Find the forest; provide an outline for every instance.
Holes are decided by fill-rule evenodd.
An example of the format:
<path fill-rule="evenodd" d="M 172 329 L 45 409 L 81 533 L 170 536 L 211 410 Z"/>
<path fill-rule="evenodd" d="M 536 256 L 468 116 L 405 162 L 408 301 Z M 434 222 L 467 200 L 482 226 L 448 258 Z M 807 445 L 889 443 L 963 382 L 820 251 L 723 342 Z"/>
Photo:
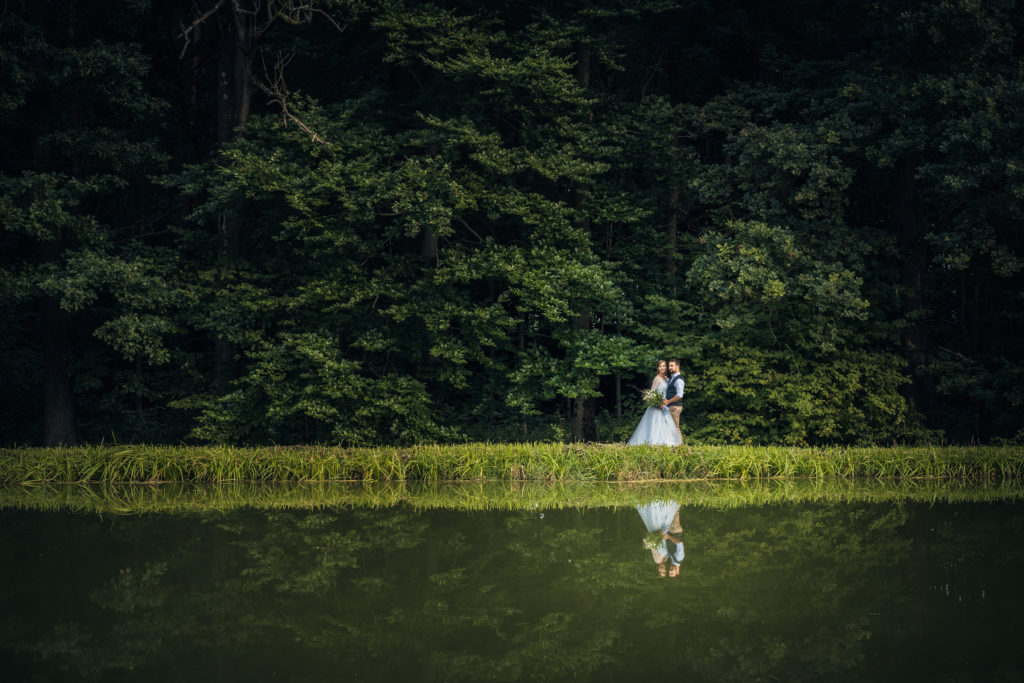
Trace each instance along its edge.
<path fill-rule="evenodd" d="M 483 441 L 623 441 L 635 427 L 657 358 L 679 358 L 686 386 L 682 427 L 686 440 L 714 444 L 1022 443 L 1024 431 L 1024 13 L 1014 0 L 566 0 L 558 3 L 491 0 L 5 0 L 0 15 L 0 445 L 108 442 L 373 445 Z"/>

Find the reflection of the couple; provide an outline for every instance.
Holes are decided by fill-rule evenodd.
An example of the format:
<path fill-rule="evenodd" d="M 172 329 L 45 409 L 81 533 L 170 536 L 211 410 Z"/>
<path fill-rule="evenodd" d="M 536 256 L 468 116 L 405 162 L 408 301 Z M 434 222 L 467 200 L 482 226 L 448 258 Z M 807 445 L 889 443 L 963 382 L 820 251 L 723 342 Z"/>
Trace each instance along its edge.
<path fill-rule="evenodd" d="M 679 573 L 680 565 L 685 555 L 681 535 L 682 531 L 679 519 L 680 504 L 674 501 L 658 501 L 642 505 L 637 505 L 637 509 L 645 525 L 648 532 L 644 539 L 644 548 L 650 550 L 660 576 L 676 577 Z M 669 543 L 674 544 L 674 550 L 670 552 Z"/>

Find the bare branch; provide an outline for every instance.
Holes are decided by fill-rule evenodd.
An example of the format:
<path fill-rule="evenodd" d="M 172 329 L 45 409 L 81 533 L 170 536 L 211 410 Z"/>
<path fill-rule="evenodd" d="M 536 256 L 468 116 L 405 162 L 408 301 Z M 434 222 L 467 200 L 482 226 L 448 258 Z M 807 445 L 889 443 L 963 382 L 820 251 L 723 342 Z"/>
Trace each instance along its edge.
<path fill-rule="evenodd" d="M 255 0 L 252 3 L 252 9 L 243 8 L 238 0 L 232 0 L 232 3 L 235 9 L 236 13 L 245 15 L 258 16 L 260 9 L 260 0 Z M 268 2 L 268 14 L 270 10 L 270 5 Z"/>
<path fill-rule="evenodd" d="M 272 15 L 276 18 L 280 18 L 290 24 L 306 24 L 312 22 L 314 15 L 320 15 L 327 19 L 339 32 L 343 32 L 346 28 L 340 25 L 324 10 L 316 7 L 316 0 L 271 0 L 268 4 L 268 16 Z"/>
<path fill-rule="evenodd" d="M 275 13 L 272 13 L 270 6 L 268 4 L 267 15 L 267 23 L 261 28 L 256 29 L 256 39 L 259 40 L 276 22 L 279 16 Z"/>
<path fill-rule="evenodd" d="M 316 6 L 316 0 L 267 0 L 265 5 L 262 0 L 250 0 L 249 7 L 243 7 L 243 0 L 230 0 L 236 15 L 246 15 L 253 18 L 253 32 L 258 41 L 279 19 L 294 25 L 307 24 L 312 22 L 315 15 L 320 15 L 330 22 L 339 33 L 344 32 L 348 25 L 341 25 L 326 11 Z M 181 30 L 178 36 L 184 43 L 179 58 L 183 58 L 194 39 L 196 29 L 225 5 L 229 0 L 217 0 L 216 5 L 205 12 L 200 12 L 197 2 L 192 4 L 198 16 L 189 26 L 180 25 Z M 266 19 L 264 25 L 260 28 L 257 18 L 265 10 Z"/>
<path fill-rule="evenodd" d="M 937 348 L 945 352 L 953 355 L 965 362 L 972 364 L 976 362 L 975 360 L 968 357 L 959 352 L 947 348 L 942 346 L 937 346 Z"/>
<path fill-rule="evenodd" d="M 312 141 L 325 146 L 330 143 L 323 138 L 292 113 L 288 106 L 288 93 L 284 75 L 284 69 L 294 56 L 292 53 L 286 56 L 279 56 L 275 64 L 273 77 L 271 76 L 264 61 L 264 72 L 267 76 L 266 82 L 253 78 L 255 86 L 266 94 L 271 101 L 280 107 L 282 116 L 286 125 L 290 122 L 295 124 L 300 130 L 309 135 Z M 263 56 L 261 51 L 261 61 Z"/>
<path fill-rule="evenodd" d="M 218 0 L 215 6 L 195 19 L 191 25 L 187 27 L 181 25 L 181 32 L 178 37 L 184 39 L 184 44 L 178 59 L 183 58 L 192 40 L 195 30 L 211 16 L 217 12 L 228 0 Z M 194 4 L 197 12 L 199 11 L 198 5 Z"/>
<path fill-rule="evenodd" d="M 316 15 L 324 16 L 341 34 L 347 27 L 338 24 L 330 14 L 316 6 L 317 0 L 236 0 L 230 0 L 235 14 L 251 17 L 253 33 L 257 41 L 279 19 L 291 24 L 306 24 L 312 22 Z M 280 107 L 285 124 L 293 123 L 319 144 L 325 145 L 329 143 L 292 113 L 288 106 L 288 92 L 283 71 L 294 55 L 278 57 L 272 77 L 261 52 L 257 46 L 264 69 L 265 80 L 258 79 L 250 72 L 249 77 L 254 86 L 266 94 L 271 101 Z M 194 40 L 196 29 L 227 4 L 228 0 L 217 0 L 216 5 L 202 13 L 197 3 L 193 4 L 197 17 L 188 27 L 182 24 L 179 37 L 185 40 L 179 59 L 183 57 Z M 267 22 L 260 28 L 258 17 L 265 12 Z"/>
<path fill-rule="evenodd" d="M 314 8 L 313 12 L 321 15 L 327 19 L 336 29 L 340 33 L 344 32 L 347 27 L 347 24 L 343 26 L 338 24 L 330 14 L 323 10 L 318 8 Z"/>
<path fill-rule="evenodd" d="M 266 24 L 256 32 L 257 38 L 261 37 L 279 18 L 292 25 L 311 24 L 315 15 L 320 15 L 327 19 L 335 28 L 340 33 L 344 31 L 346 26 L 339 25 L 329 13 L 315 6 L 317 0 L 270 0 L 266 5 Z M 237 6 L 238 0 L 233 0 Z"/>
<path fill-rule="evenodd" d="M 482 244 L 485 240 L 463 219 L 459 218 L 459 220 Z"/>

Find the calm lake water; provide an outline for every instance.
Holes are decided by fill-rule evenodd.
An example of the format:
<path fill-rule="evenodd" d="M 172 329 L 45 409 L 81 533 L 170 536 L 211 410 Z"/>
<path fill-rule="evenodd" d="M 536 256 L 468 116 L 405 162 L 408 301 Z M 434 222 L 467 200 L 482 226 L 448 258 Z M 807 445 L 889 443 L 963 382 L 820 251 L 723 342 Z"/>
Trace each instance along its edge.
<path fill-rule="evenodd" d="M 684 680 L 689 681 L 1018 681 L 1024 679 L 1024 659 L 1018 637 L 1024 627 L 1024 506 L 1018 502 L 959 503 L 796 503 L 711 509 L 682 502 L 668 551 L 664 578 L 654 560 L 661 537 L 647 532 L 653 508 L 546 509 L 467 511 L 396 506 L 105 515 L 54 511 L 0 510 L 0 539 L 4 558 L 0 576 L 0 677 L 6 681 L 340 681 Z"/>

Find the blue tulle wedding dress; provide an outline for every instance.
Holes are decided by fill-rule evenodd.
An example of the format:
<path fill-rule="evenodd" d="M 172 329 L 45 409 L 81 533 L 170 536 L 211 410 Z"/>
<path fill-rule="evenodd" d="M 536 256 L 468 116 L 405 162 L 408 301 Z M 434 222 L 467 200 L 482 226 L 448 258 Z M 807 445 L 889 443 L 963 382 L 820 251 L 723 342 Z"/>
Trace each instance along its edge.
<path fill-rule="evenodd" d="M 627 445 L 635 445 L 646 444 L 676 446 L 680 445 L 682 441 L 681 435 L 668 411 L 658 408 L 646 408 L 646 410 L 629 441 Z M 667 381 L 663 380 L 651 387 L 663 398 L 667 387 Z"/>

